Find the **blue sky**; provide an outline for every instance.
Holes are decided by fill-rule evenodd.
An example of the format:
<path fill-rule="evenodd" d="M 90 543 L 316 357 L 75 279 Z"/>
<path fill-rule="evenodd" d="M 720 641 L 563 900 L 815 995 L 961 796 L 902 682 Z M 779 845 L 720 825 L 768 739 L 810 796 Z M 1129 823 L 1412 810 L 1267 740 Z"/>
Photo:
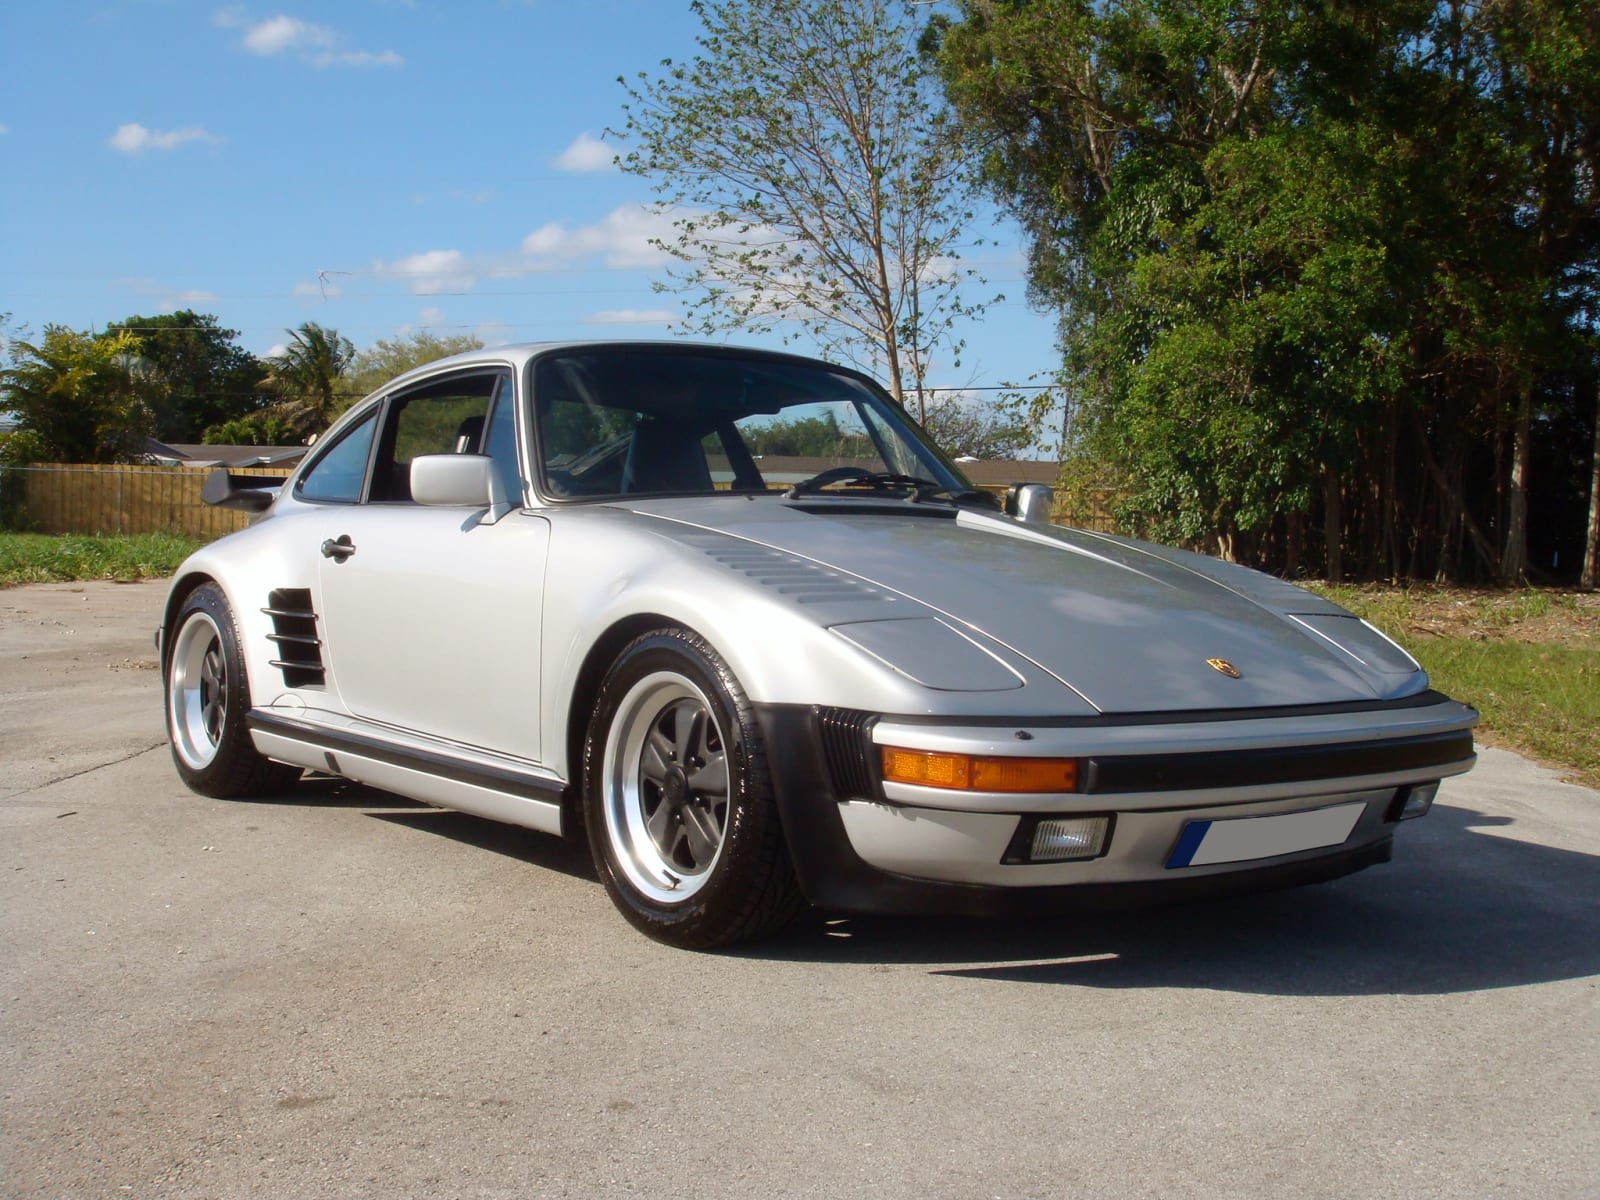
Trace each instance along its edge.
<path fill-rule="evenodd" d="M 654 199 L 647 182 L 612 170 L 601 133 L 621 121 L 619 76 L 653 70 L 663 57 L 690 58 L 698 25 L 685 0 L 536 0 L 448 4 L 438 0 L 367 0 L 298 6 L 196 4 L 158 0 L 37 4 L 8 0 L 0 10 L 0 310 L 37 333 L 47 322 L 94 330 L 126 317 L 187 307 L 214 314 L 258 355 L 283 343 L 284 329 L 310 319 L 335 327 L 360 347 L 413 329 L 476 334 L 489 343 L 575 337 L 667 337 L 678 299 L 651 291 L 662 270 L 646 239 L 666 226 L 644 208 Z M 934 385 L 975 388 L 1024 379 L 1053 365 L 1053 319 L 1027 308 L 1016 230 L 987 214 L 972 234 L 995 241 L 966 254 L 1007 299 L 962 329 L 969 345 L 960 365 L 939 363 Z M 777 343 L 736 333 L 730 341 Z"/>

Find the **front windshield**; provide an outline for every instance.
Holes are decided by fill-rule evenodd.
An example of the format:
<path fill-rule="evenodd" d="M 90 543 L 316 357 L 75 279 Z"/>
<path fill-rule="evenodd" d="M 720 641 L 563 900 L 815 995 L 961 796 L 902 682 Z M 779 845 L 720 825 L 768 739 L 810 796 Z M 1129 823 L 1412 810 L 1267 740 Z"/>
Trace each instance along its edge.
<path fill-rule="evenodd" d="M 856 377 L 813 364 L 738 353 L 645 348 L 574 349 L 545 356 L 535 366 L 532 391 L 542 484 L 548 494 L 563 498 L 612 498 L 623 495 L 744 493 L 786 489 L 832 470 L 853 467 L 861 478 L 924 480 L 938 489 L 959 492 L 971 486 L 885 396 Z"/>

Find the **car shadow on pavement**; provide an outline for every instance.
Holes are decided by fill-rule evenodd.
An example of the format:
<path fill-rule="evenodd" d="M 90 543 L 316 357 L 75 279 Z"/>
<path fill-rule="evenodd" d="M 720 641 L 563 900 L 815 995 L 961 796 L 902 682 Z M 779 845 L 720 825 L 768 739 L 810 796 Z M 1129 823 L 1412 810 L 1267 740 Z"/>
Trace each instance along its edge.
<path fill-rule="evenodd" d="M 251 798 L 248 803 L 270 805 L 364 809 L 373 818 L 439 836 L 599 884 L 586 844 L 567 840 L 509 824 L 434 806 L 346 779 L 312 773 L 305 776 L 290 789 L 277 795 Z"/>
<path fill-rule="evenodd" d="M 562 838 L 517 826 L 452 811 L 420 806 L 415 812 L 374 812 L 370 814 L 377 819 L 451 839 L 464 844 L 503 855 L 535 866 L 599 884 L 586 843 Z"/>
<path fill-rule="evenodd" d="M 804 922 L 779 938 L 735 952 L 745 957 L 819 962 L 929 964 L 937 974 L 966 979 L 1115 988 L 1182 987 L 1281 995 L 1447 994 L 1586 977 L 1600 973 L 1600 857 L 1512 839 L 1502 833 L 1513 821 L 1439 804 L 1426 819 L 1400 830 L 1395 861 L 1328 884 L 1157 909 L 1026 920 L 819 918 Z"/>
<path fill-rule="evenodd" d="M 236 802 L 277 806 L 364 809 L 368 808 L 425 810 L 430 807 L 419 801 L 375 789 L 347 779 L 312 773 L 308 773 L 286 790 L 277 794 L 242 798 Z"/>

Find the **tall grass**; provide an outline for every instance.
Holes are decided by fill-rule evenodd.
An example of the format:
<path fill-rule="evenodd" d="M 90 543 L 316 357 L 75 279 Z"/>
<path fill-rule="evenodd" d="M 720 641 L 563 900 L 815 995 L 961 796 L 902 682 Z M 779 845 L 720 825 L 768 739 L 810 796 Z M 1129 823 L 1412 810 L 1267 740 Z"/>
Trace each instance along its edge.
<path fill-rule="evenodd" d="M 1366 618 L 1408 649 L 1427 671 L 1434 687 L 1479 709 L 1485 738 L 1566 770 L 1575 780 L 1600 788 L 1600 639 L 1592 616 L 1581 617 L 1576 595 L 1530 590 L 1518 592 L 1465 592 L 1320 586 L 1316 590 Z M 1518 627 L 1525 622 L 1537 622 L 1538 637 Z M 1543 621 L 1554 614 L 1565 621 Z M 1434 626 L 1439 632 L 1419 632 Z"/>
<path fill-rule="evenodd" d="M 109 579 L 130 580 L 170 576 L 181 562 L 203 543 L 173 534 L 108 535 L 100 536 L 78 535 L 57 536 L 19 533 L 0 533 L 0 588 L 29 583 Z"/>

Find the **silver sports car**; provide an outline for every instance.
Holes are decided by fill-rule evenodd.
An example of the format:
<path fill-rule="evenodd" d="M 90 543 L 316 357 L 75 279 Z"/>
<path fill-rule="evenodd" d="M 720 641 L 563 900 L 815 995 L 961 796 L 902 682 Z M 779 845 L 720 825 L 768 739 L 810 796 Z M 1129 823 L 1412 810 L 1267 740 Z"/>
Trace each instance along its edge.
<path fill-rule="evenodd" d="M 1432 691 L 1416 661 L 1372 627 L 1326 600 L 1262 574 L 1179 550 L 1046 524 L 1026 487 L 1001 502 L 978 490 L 867 376 L 806 358 L 721 347 L 618 342 L 538 345 L 473 352 L 412 371 L 346 412 L 287 480 L 216 473 L 206 499 L 261 513 L 251 526 L 195 553 L 173 579 L 158 636 L 176 770 L 193 790 L 220 798 L 282 791 L 307 770 L 349 778 L 429 803 L 589 841 L 599 877 L 624 916 L 649 935 L 684 947 L 712 947 L 772 932 L 807 902 L 833 912 L 997 913 L 1177 897 L 1330 879 L 1388 859 L 1400 823 L 1427 812 L 1441 780 L 1472 766 L 1474 710 Z"/>

